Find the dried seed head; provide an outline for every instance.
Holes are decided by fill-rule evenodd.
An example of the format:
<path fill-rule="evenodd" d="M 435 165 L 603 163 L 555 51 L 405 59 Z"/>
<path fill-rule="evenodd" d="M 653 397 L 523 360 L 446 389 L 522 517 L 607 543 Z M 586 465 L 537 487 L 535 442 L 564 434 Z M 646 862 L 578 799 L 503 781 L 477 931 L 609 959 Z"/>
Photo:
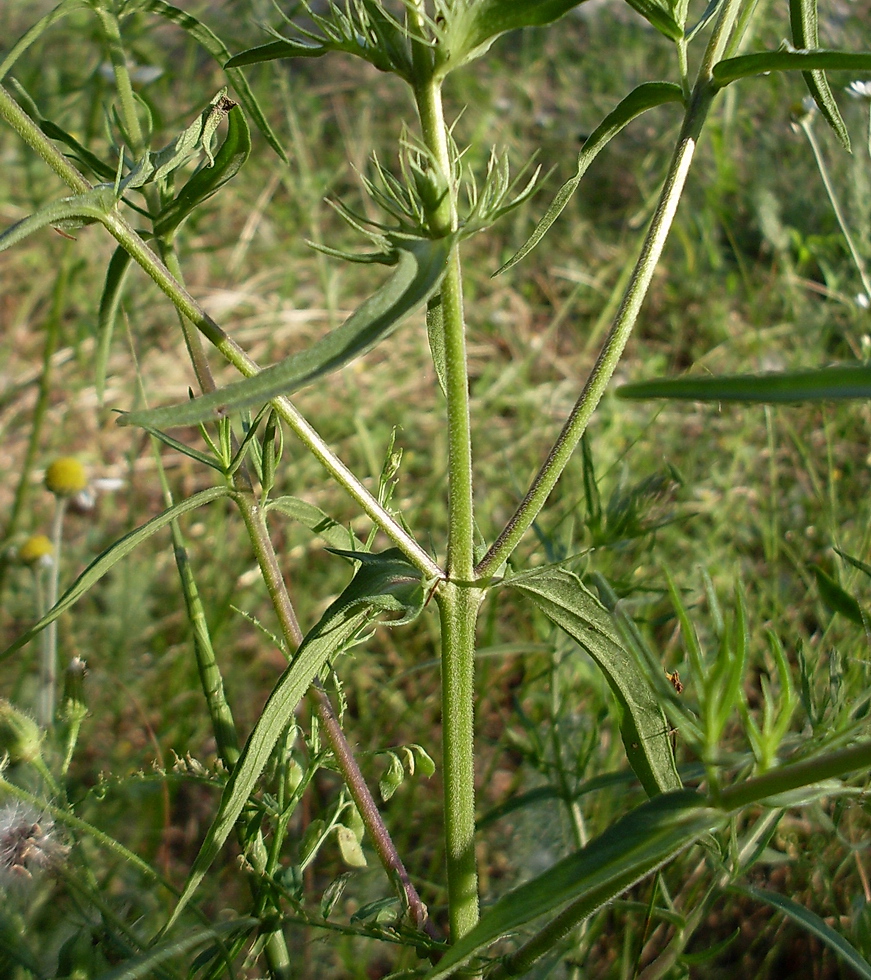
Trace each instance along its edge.
<path fill-rule="evenodd" d="M 50 540 L 46 535 L 38 534 L 29 537 L 18 549 L 18 559 L 27 565 L 40 565 L 51 564 L 54 549 Z"/>
<path fill-rule="evenodd" d="M 42 733 L 35 720 L 4 699 L 0 699 L 0 757 L 4 756 L 13 764 L 30 763 L 38 759 L 41 754 Z"/>
<path fill-rule="evenodd" d="M 85 469 L 81 463 L 73 457 L 60 457 L 47 468 L 45 475 L 45 484 L 48 490 L 59 497 L 69 497 L 80 493 L 86 489 L 88 482 Z"/>
<path fill-rule="evenodd" d="M 58 840 L 52 819 L 46 814 L 40 813 L 34 808 L 16 801 L 0 808 L 0 883 L 7 884 L 29 882 L 35 872 L 55 867 L 66 858 L 69 849 Z"/>

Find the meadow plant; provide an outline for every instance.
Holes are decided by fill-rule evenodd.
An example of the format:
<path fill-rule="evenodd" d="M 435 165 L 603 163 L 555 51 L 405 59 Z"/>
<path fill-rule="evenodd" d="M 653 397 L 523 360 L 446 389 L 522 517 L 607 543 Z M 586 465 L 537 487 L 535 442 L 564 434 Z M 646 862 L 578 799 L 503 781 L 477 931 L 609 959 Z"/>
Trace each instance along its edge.
<path fill-rule="evenodd" d="M 871 967 L 832 925 L 789 897 L 745 884 L 785 813 L 831 799 L 844 806 L 862 799 L 860 774 L 871 766 L 865 702 L 819 701 L 805 672 L 798 678 L 775 631 L 769 630 L 760 706 L 747 703 L 750 625 L 740 587 L 725 614 L 710 584 L 711 636 L 701 636 L 676 585 L 669 592 L 688 666 L 683 682 L 638 628 L 609 581 L 575 554 L 539 555 L 520 569 L 516 549 L 538 522 L 615 373 L 657 268 L 711 107 L 733 86 L 759 75 L 801 71 L 815 108 L 846 147 L 850 138 L 825 72 L 870 72 L 871 53 L 820 49 L 815 0 L 790 0 L 790 44 L 747 53 L 755 0 L 715 0 L 691 12 L 689 0 L 628 0 L 630 8 L 671 44 L 674 79 L 637 84 L 585 138 L 575 169 L 501 274 L 523 261 L 557 222 L 596 157 L 612 139 L 650 110 L 666 105 L 683 118 L 670 163 L 597 359 L 539 470 L 500 531 L 485 536 L 490 488 L 475 482 L 464 286 L 471 240 L 505 217 L 534 210 L 539 172 L 529 162 L 512 176 L 507 154 L 494 150 L 480 171 L 442 100 L 449 79 L 471 72 L 501 35 L 557 25 L 580 5 L 573 0 L 360 0 L 296 4 L 267 43 L 233 55 L 206 23 L 162 0 L 63 0 L 11 46 L 0 64 L 0 118 L 69 188 L 0 235 L 3 250 L 51 227 L 74 237 L 83 225 L 99 225 L 118 243 L 105 275 L 94 356 L 97 392 L 103 395 L 115 328 L 137 270 L 152 278 L 174 308 L 199 393 L 179 405 L 139 408 L 134 391 L 113 399 L 121 425 L 150 434 L 166 507 L 104 550 L 4 656 L 17 655 L 143 542 L 168 527 L 217 758 L 213 766 L 179 758 L 176 773 L 218 791 L 219 802 L 182 887 L 78 812 L 65 784 L 82 731 L 84 660 L 73 658 L 60 711 L 55 711 L 55 640 L 44 652 L 37 724 L 14 715 L 37 750 L 29 759 L 9 751 L 0 784 L 10 816 L 0 817 L 0 865 L 8 869 L 55 871 L 78 902 L 84 924 L 54 932 L 49 965 L 38 953 L 5 951 L 8 976 L 171 977 L 264 976 L 285 980 L 307 970 L 290 925 L 342 941 L 369 938 L 399 950 L 391 967 L 416 977 L 543 975 L 564 960 L 578 977 L 608 914 L 637 883 L 653 879 L 637 956 L 620 976 L 687 976 L 686 945 L 725 892 L 776 907 L 817 937 L 864 977 Z M 227 195 L 251 151 L 253 122 L 280 168 L 288 159 L 243 69 L 281 59 L 329 60 L 340 55 L 361 59 L 405 87 L 416 124 L 396 131 L 396 167 L 377 157 L 361 177 L 369 202 L 359 211 L 338 200 L 334 208 L 368 247 L 354 253 L 317 241 L 324 256 L 385 270 L 369 296 L 347 319 L 303 350 L 262 368 L 185 286 L 185 226 L 215 194 Z M 607 777 L 617 788 L 608 826 L 589 834 L 578 801 L 587 791 L 559 772 L 575 844 L 568 856 L 480 907 L 475 784 L 476 647 L 480 612 L 495 592 L 541 613 L 590 658 L 606 684 L 625 765 Z M 445 915 L 428 909 L 419 892 L 426 874 L 401 853 L 412 824 L 388 827 L 361 770 L 337 672 L 342 656 L 365 645 L 379 622 L 401 633 L 433 603 L 438 614 Z M 396 499 L 402 456 L 392 441 L 375 483 L 356 474 L 290 399 L 301 388 L 330 384 L 329 375 L 395 337 L 407 319 L 425 329 L 442 403 L 447 461 L 447 535 L 440 543 Z M 213 641 L 213 619 L 181 527 L 186 514 L 231 503 L 246 532 L 275 614 L 277 633 L 256 624 L 288 662 L 245 738 L 237 724 Z M 65 21 L 101 47 L 114 91 L 102 101 L 110 150 L 93 133 L 84 142 L 48 117 L 11 73 L 35 43 Z M 135 89 L 134 41 L 147 16 L 189 36 L 226 71 L 227 82 L 182 131 L 159 146 L 157 110 Z M 714 380 L 712 389 L 630 386 L 625 396 L 791 401 L 871 395 L 871 369 L 841 364 L 821 373 Z M 267 519 L 284 515 L 309 529 L 354 576 L 311 626 L 303 628 Z M 339 874 L 313 903 L 310 869 L 334 839 L 348 869 L 366 864 L 365 841 L 387 875 L 382 896 L 349 919 L 338 910 L 350 873 Z M 359 508 L 358 533 L 293 492 L 281 453 L 293 436 Z M 652 484 L 602 509 L 591 457 L 584 455 L 588 520 L 595 543 L 646 533 L 640 501 L 656 498 Z M 150 897 L 129 920 L 102 892 L 89 853 L 96 845 L 131 868 Z M 218 910 L 198 900 L 234 837 L 251 897 L 235 892 L 238 911 Z M 389 750 L 379 792 L 386 801 L 408 776 L 435 769 L 422 731 L 419 743 Z M 161 462 L 164 447 L 216 475 L 213 485 L 176 500 Z M 85 478 L 76 461 L 57 461 L 45 481 L 57 498 L 53 549 L 58 553 L 64 502 Z M 324 768 L 340 774 L 344 788 L 294 840 L 294 830 Z M 210 343 L 243 378 L 219 387 L 204 346 Z M 832 581 L 829 594 L 868 625 L 856 600 Z M 745 733 L 742 753 L 725 748 L 725 732 L 737 724 Z M 543 762 L 548 752 L 531 737 L 522 752 Z M 674 737 L 685 743 L 692 762 L 676 765 Z M 299 705 L 308 697 L 312 721 L 306 726 Z"/>

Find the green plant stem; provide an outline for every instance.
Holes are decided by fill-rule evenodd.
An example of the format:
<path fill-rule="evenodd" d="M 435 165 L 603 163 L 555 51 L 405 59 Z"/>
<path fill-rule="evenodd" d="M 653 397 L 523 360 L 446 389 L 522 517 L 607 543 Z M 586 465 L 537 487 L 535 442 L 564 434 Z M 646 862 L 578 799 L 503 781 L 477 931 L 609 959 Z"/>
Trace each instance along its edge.
<path fill-rule="evenodd" d="M 449 582 L 442 584 L 436 595 L 440 616 L 441 638 L 441 662 L 444 825 L 451 939 L 454 943 L 473 928 L 479 917 L 475 844 L 474 734 L 474 669 L 475 623 L 482 592 Z"/>
<path fill-rule="evenodd" d="M 436 596 L 440 611 L 444 825 L 451 939 L 454 943 L 476 926 L 479 914 L 475 837 L 474 736 L 474 677 L 475 623 L 483 593 L 472 585 L 474 558 L 474 528 L 471 430 L 461 264 L 458 246 L 453 246 L 441 290 L 442 323 L 445 358 L 445 384 L 449 470 L 447 576 Z M 414 93 L 424 142 L 439 173 L 435 181 L 447 190 L 428 217 L 434 234 L 452 234 L 457 228 L 456 193 L 448 130 L 444 116 L 440 81 L 433 76 L 433 50 L 420 41 L 413 41 Z M 409 9 L 410 24 L 420 36 L 425 35 L 422 0 L 417 0 Z"/>
<path fill-rule="evenodd" d="M 57 620 L 53 620 L 43 631 L 41 646 L 40 670 L 37 707 L 37 721 L 44 728 L 50 728 L 54 722 L 57 682 Z M 67 501 L 65 497 L 56 496 L 50 536 L 52 545 L 52 564 L 49 570 L 46 593 L 46 605 L 49 610 L 58 602 L 60 565 L 62 549 L 63 522 Z"/>
<path fill-rule="evenodd" d="M 825 188 L 840 228 L 846 242 L 855 267 L 859 274 L 865 296 L 871 299 L 871 279 L 861 254 L 852 236 L 841 207 L 820 146 L 812 127 L 813 113 L 807 113 L 799 120 L 799 124 L 809 143 Z"/>
<path fill-rule="evenodd" d="M 659 201 L 621 305 L 594 367 L 554 446 L 515 513 L 475 569 L 475 575 L 482 579 L 491 577 L 508 558 L 539 513 L 572 455 L 607 387 L 630 336 L 660 257 L 680 200 L 698 139 L 714 96 L 713 69 L 729 45 L 739 39 L 735 24 L 743 5 L 743 0 L 725 0 L 702 59 L 680 134 Z"/>
<path fill-rule="evenodd" d="M 622 355 L 641 308 L 672 223 L 693 156 L 698 136 L 709 106 L 712 93 L 706 85 L 697 89 L 688 111 L 659 202 L 629 284 L 613 324 L 591 373 L 555 444 L 516 511 L 474 571 L 477 577 L 491 577 L 508 558 L 539 513 L 571 457 L 604 393 Z"/>

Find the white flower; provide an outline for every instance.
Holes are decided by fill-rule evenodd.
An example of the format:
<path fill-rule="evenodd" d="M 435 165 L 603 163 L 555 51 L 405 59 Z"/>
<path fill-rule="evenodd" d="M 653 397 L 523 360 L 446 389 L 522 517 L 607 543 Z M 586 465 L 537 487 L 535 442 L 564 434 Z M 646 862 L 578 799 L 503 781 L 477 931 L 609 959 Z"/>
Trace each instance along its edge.
<path fill-rule="evenodd" d="M 862 98 L 871 100 L 871 81 L 866 81 L 854 80 L 845 87 L 846 92 L 854 98 Z"/>

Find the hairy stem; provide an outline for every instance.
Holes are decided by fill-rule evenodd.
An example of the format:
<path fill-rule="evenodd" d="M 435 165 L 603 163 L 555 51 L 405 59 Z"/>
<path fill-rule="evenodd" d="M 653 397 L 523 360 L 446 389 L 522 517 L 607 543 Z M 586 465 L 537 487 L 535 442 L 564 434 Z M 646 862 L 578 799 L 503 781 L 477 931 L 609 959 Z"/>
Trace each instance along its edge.
<path fill-rule="evenodd" d="M 445 385 L 449 468 L 447 578 L 437 592 L 441 632 L 441 657 L 444 826 L 451 938 L 454 943 L 474 927 L 479 917 L 475 837 L 474 738 L 474 676 L 475 624 L 482 593 L 472 585 L 474 556 L 473 476 L 469 392 L 460 254 L 456 244 L 451 252 L 441 290 L 441 320 L 445 358 Z M 434 77 L 432 49 L 421 41 L 413 41 L 414 93 L 424 142 L 437 173 L 435 182 L 447 190 L 427 217 L 433 234 L 452 235 L 458 227 L 457 198 L 449 132 L 444 116 L 440 81 Z M 409 19 L 418 36 L 425 36 L 422 0 L 409 6 Z"/>

